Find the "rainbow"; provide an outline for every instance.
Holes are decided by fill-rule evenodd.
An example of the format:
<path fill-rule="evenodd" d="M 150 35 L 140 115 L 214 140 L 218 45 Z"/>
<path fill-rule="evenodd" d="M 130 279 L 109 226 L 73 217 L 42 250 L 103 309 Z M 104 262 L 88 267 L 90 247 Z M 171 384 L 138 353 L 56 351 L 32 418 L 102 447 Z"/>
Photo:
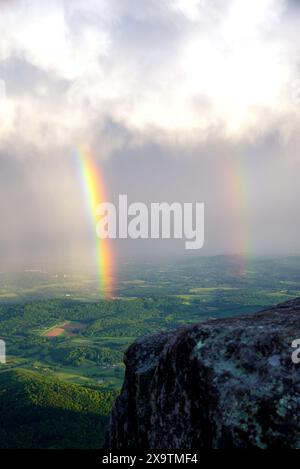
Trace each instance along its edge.
<path fill-rule="evenodd" d="M 234 219 L 233 221 L 235 226 L 232 235 L 232 253 L 236 255 L 239 259 L 239 274 L 244 277 L 247 273 L 254 250 L 252 231 L 251 220 L 250 190 L 248 174 L 245 165 L 245 158 L 243 154 L 233 156 L 226 160 L 224 168 L 225 182 L 225 187 L 227 198 L 227 205 Z"/>
<path fill-rule="evenodd" d="M 108 239 L 99 239 L 96 233 L 97 218 L 96 211 L 99 204 L 106 201 L 103 179 L 99 168 L 95 163 L 89 150 L 81 146 L 77 148 L 77 154 L 80 164 L 80 172 L 82 177 L 84 190 L 86 197 L 88 209 L 90 215 L 95 236 L 95 242 L 97 267 L 99 278 L 99 291 L 102 298 L 110 298 L 113 293 L 113 258 L 110 243 Z"/>

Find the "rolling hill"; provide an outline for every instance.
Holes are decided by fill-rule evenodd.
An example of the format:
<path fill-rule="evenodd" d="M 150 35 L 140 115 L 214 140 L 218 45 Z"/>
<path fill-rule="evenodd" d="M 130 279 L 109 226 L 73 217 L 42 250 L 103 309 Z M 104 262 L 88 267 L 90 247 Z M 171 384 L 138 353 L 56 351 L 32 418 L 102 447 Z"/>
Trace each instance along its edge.
<path fill-rule="evenodd" d="M 97 448 L 101 447 L 112 403 L 115 397 L 115 393 L 111 391 L 100 392 L 74 384 L 64 383 L 31 371 L 18 369 L 0 373 L 0 448 Z"/>

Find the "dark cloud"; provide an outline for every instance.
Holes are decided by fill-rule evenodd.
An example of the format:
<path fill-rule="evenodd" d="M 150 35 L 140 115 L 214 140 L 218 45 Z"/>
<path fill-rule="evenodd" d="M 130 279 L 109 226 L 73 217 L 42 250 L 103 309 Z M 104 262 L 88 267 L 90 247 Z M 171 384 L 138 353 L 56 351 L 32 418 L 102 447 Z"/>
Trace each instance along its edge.
<path fill-rule="evenodd" d="M 6 90 L 9 97 L 32 96 L 41 96 L 44 92 L 49 98 L 49 94 L 56 97 L 57 95 L 65 94 L 70 86 L 70 82 L 57 76 L 53 73 L 49 73 L 29 62 L 25 58 L 18 56 L 14 56 L 0 62 L 0 78 L 6 82 Z"/>
<path fill-rule="evenodd" d="M 206 241 L 202 254 L 233 253 L 246 247 L 246 238 L 251 240 L 251 245 L 256 253 L 283 253 L 296 252 L 299 248 L 299 232 L 298 201 L 300 197 L 298 175 L 292 155 L 286 156 L 285 148 L 278 129 L 249 143 L 245 140 L 237 142 L 212 133 L 207 139 L 187 143 L 186 139 L 167 135 L 139 134 L 124 128 L 121 124 L 108 119 L 103 127 L 99 129 L 91 151 L 103 172 L 108 200 L 117 203 L 119 193 L 127 193 L 129 202 L 202 202 L 206 204 Z M 91 258 L 94 251 L 94 232 L 86 207 L 79 165 L 72 148 L 52 150 L 51 159 L 32 147 L 23 148 L 21 156 L 19 144 L 16 149 L 12 148 L 10 153 L 1 153 L 0 164 L 0 212 L 3 223 L 0 235 L 2 266 L 19 265 L 29 267 L 63 262 L 66 267 Z M 114 249 L 121 258 L 134 258 L 138 256 L 192 255 L 184 251 L 183 241 L 128 241 L 114 241 Z M 105 138 L 120 140 L 118 146 L 112 149 L 110 159 L 101 158 L 101 142 Z"/>
<path fill-rule="evenodd" d="M 288 8 L 292 10 L 299 10 L 300 8 L 300 4 L 299 0 L 287 0 Z"/>

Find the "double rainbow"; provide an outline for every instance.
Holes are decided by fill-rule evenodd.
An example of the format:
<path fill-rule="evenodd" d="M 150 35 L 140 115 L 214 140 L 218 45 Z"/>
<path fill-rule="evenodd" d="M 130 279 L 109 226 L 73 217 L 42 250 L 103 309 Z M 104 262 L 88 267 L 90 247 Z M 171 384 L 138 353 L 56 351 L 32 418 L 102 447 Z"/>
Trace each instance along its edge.
<path fill-rule="evenodd" d="M 99 288 L 100 296 L 104 298 L 108 298 L 112 296 L 113 292 L 113 261 L 111 247 L 108 239 L 99 239 L 96 233 L 97 217 L 97 208 L 99 204 L 106 201 L 103 179 L 99 168 L 95 163 L 89 150 L 81 146 L 77 148 L 77 153 L 80 164 L 80 170 L 82 177 L 88 208 L 90 215 L 95 236 L 95 242 L 97 265 L 99 280 Z"/>

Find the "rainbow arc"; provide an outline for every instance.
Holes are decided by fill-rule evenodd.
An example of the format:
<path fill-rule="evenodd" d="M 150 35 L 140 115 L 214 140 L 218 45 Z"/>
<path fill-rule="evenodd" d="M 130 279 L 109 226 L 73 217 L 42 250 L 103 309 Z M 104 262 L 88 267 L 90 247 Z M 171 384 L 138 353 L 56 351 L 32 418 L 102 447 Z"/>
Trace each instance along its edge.
<path fill-rule="evenodd" d="M 95 163 L 93 158 L 89 150 L 83 147 L 79 147 L 77 153 L 79 158 L 81 170 L 89 213 L 90 213 L 91 220 L 95 235 L 95 244 L 99 282 L 99 289 L 101 297 L 108 298 L 112 296 L 113 292 L 113 258 L 110 243 L 108 239 L 99 239 L 96 233 L 97 219 L 97 209 L 98 205 L 106 201 L 104 184 L 102 175 L 99 167 Z"/>

